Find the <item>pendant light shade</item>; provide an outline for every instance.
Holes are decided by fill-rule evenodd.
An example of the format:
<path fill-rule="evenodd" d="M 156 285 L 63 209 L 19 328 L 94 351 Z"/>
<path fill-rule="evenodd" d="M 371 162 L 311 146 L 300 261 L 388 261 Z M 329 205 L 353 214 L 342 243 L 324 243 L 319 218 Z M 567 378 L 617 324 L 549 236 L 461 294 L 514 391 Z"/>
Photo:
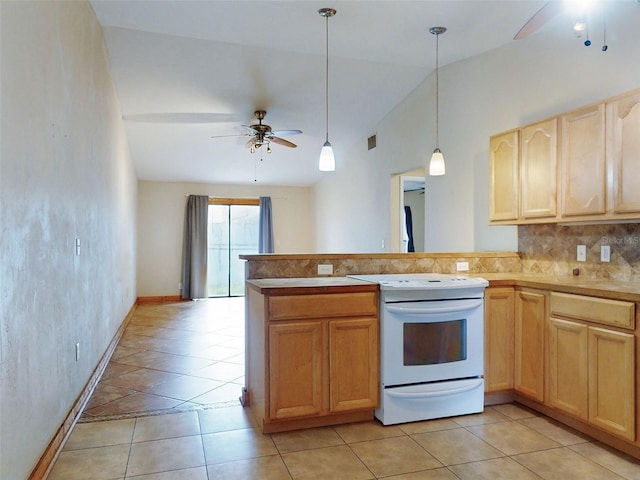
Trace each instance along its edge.
<path fill-rule="evenodd" d="M 328 139 L 323 145 L 320 155 L 319 162 L 319 171 L 335 171 L 335 159 L 333 150 L 331 145 Z"/>
<path fill-rule="evenodd" d="M 325 88 L 326 122 L 326 140 L 321 150 L 319 161 L 319 170 L 324 171 L 335 171 L 335 159 L 333 150 L 330 142 L 329 141 L 328 129 L 329 123 L 329 39 L 328 20 L 337 13 L 335 9 L 329 8 L 323 8 L 317 11 L 326 21 L 326 65 Z"/>
<path fill-rule="evenodd" d="M 445 167 L 444 158 L 442 153 L 439 148 L 436 148 L 433 153 L 430 160 L 429 165 L 429 176 L 440 176 L 445 174 Z"/>
<path fill-rule="evenodd" d="M 436 109 L 436 147 L 434 150 L 429 163 L 429 176 L 440 176 L 445 174 L 445 166 L 444 157 L 439 147 L 439 41 L 438 43 L 439 35 L 444 33 L 447 29 L 444 27 L 432 27 L 428 31 L 436 36 L 436 103 L 435 101 Z"/>

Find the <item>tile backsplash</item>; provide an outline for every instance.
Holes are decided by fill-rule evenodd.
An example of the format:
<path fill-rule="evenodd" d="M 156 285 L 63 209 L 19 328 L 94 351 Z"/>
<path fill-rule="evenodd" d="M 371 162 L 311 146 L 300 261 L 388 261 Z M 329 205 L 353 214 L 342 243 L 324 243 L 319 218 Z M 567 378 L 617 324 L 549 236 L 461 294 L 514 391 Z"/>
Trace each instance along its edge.
<path fill-rule="evenodd" d="M 573 225 L 544 224 L 540 225 L 523 225 L 518 227 L 518 248 L 522 263 L 522 271 L 526 273 L 537 273 L 553 275 L 571 275 L 574 268 L 579 268 L 581 276 L 598 279 L 611 279 L 628 281 L 640 280 L 640 223 L 628 223 L 627 224 Z M 608 264 L 600 261 L 601 245 L 609 245 L 611 249 L 611 260 Z M 580 262 L 576 260 L 577 245 L 585 245 L 587 250 L 586 262 Z"/>

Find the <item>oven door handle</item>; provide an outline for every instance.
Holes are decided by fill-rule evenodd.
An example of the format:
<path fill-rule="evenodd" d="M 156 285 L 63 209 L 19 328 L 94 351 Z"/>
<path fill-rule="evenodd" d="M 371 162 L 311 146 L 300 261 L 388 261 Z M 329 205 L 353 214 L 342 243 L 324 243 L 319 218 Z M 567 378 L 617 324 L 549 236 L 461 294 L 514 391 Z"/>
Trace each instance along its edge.
<path fill-rule="evenodd" d="M 389 389 L 385 391 L 385 394 L 392 397 L 410 400 L 418 400 L 424 398 L 431 398 L 452 395 L 466 392 L 477 388 L 483 384 L 483 379 L 479 379 L 476 381 L 461 387 L 425 392 L 400 392 Z"/>
<path fill-rule="evenodd" d="M 463 305 L 459 304 L 455 306 L 445 307 L 439 307 L 431 304 L 431 302 L 421 302 L 419 307 L 412 306 L 412 307 L 407 306 L 393 305 L 386 304 L 385 308 L 388 312 L 402 314 L 438 314 L 460 312 L 474 309 L 483 305 L 483 299 L 479 299 L 475 300 L 466 300 Z"/>

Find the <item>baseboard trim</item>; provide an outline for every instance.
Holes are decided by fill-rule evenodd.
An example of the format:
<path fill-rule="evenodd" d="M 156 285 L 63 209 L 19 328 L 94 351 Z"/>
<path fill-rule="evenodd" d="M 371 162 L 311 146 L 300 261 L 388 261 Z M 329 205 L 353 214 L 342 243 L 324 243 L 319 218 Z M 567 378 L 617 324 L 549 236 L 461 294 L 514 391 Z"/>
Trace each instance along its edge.
<path fill-rule="evenodd" d="M 84 388 L 78 397 L 49 444 L 40 458 L 34 469 L 29 476 L 29 480 L 42 480 L 46 479 L 50 472 L 73 428 L 79 419 L 84 409 L 100 379 L 117 345 L 132 317 L 138 304 L 134 304 L 124 319 Z"/>
<path fill-rule="evenodd" d="M 137 298 L 137 305 L 143 304 L 162 303 L 171 303 L 185 301 L 189 300 L 183 300 L 180 295 L 172 295 L 170 296 L 146 296 Z"/>

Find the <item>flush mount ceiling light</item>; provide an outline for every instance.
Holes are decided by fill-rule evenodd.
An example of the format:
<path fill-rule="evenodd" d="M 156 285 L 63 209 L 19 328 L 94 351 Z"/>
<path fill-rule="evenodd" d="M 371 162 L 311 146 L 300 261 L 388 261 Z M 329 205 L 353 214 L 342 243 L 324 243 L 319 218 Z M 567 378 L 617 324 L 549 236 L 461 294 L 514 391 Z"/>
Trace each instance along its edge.
<path fill-rule="evenodd" d="M 317 11 L 321 16 L 325 18 L 326 24 L 326 73 L 325 80 L 326 130 L 326 140 L 321 150 L 319 161 L 319 170 L 324 171 L 335 171 L 335 159 L 333 150 L 328 136 L 329 124 L 329 37 L 328 20 L 337 13 L 335 9 L 329 8 L 323 8 Z"/>
<path fill-rule="evenodd" d="M 436 100 L 435 104 L 436 118 L 436 147 L 434 150 L 429 163 L 429 176 L 440 176 L 445 174 L 445 164 L 443 155 L 439 147 L 439 44 L 438 40 L 440 35 L 448 30 L 444 27 L 432 27 L 428 31 L 436 36 Z"/>

